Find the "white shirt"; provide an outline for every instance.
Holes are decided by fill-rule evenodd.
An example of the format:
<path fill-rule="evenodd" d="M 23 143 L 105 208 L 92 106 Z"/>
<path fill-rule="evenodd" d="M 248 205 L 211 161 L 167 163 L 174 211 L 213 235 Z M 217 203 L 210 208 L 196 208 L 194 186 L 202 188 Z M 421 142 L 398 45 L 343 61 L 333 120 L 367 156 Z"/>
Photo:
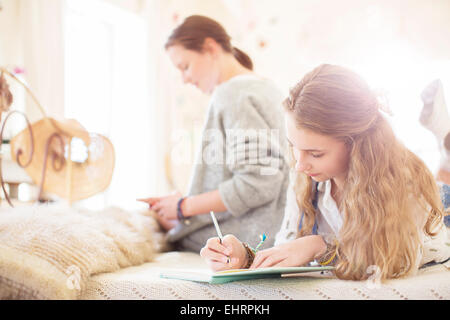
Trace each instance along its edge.
<path fill-rule="evenodd" d="M 316 215 L 317 233 L 323 237 L 325 241 L 330 242 L 334 238 L 339 239 L 338 235 L 343 223 L 342 216 L 337 207 L 336 203 L 331 195 L 331 180 L 318 183 L 318 214 Z M 450 245 L 447 233 L 447 229 L 443 222 L 438 225 L 439 232 L 436 236 L 431 237 L 423 233 L 421 241 L 423 250 L 420 252 L 419 261 L 419 266 L 432 261 L 440 262 L 450 258 Z M 287 192 L 285 214 L 280 231 L 276 234 L 275 245 L 279 245 L 288 242 L 297 238 L 298 234 L 301 216 L 302 215 L 298 207 L 295 194 L 293 187 L 293 176 L 291 176 L 290 183 Z M 425 223 L 426 217 L 424 214 L 425 218 L 421 230 Z"/>
<path fill-rule="evenodd" d="M 331 195 L 331 187 L 332 185 L 330 180 L 326 180 L 328 181 L 318 183 L 318 201 L 317 205 L 320 212 L 316 219 L 317 225 L 317 233 L 322 236 L 328 241 L 338 235 L 343 223 L 342 216 L 337 207 L 336 203 Z"/>

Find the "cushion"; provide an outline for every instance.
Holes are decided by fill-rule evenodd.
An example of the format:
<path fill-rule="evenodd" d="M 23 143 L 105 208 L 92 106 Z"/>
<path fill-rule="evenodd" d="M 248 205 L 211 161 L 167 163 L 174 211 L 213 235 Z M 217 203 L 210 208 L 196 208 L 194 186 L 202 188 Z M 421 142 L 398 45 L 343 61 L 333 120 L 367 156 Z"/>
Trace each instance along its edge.
<path fill-rule="evenodd" d="M 77 299 L 85 289 L 87 280 L 93 275 L 106 272 L 113 272 L 123 268 L 144 263 L 153 260 L 155 252 L 160 250 L 163 243 L 159 227 L 149 212 L 129 212 L 116 208 L 108 208 L 101 211 L 81 210 L 62 206 L 39 205 L 0 209 L 0 299 Z"/>

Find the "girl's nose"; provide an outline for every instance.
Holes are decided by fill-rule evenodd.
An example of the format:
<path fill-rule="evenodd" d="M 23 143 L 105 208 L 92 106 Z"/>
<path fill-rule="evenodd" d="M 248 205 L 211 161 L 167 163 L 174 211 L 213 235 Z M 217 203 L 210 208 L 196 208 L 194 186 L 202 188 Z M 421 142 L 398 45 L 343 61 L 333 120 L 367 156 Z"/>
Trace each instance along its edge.
<path fill-rule="evenodd" d="M 296 159 L 295 169 L 296 171 L 301 172 L 309 171 L 311 169 L 311 165 L 299 159 L 297 161 Z"/>

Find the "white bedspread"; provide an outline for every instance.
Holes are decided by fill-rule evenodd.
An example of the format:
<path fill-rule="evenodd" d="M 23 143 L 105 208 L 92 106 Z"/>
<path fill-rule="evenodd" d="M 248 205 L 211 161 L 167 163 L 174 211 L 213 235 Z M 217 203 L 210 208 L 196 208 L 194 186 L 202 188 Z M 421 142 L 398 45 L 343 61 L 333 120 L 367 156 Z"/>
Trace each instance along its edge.
<path fill-rule="evenodd" d="M 159 273 L 166 268 L 208 268 L 198 254 L 183 252 L 160 253 L 153 262 L 134 267 L 125 268 L 113 273 L 106 273 L 92 276 L 81 299 L 184 299 L 188 300 L 211 299 L 244 300 L 265 299 L 269 300 L 280 299 L 438 299 L 450 300 L 450 270 L 443 265 L 437 265 L 420 270 L 416 276 L 401 279 L 391 280 L 382 284 L 371 281 L 346 281 L 332 278 L 328 275 L 305 275 L 293 278 L 250 280 L 217 285 L 170 279 L 159 279 Z"/>

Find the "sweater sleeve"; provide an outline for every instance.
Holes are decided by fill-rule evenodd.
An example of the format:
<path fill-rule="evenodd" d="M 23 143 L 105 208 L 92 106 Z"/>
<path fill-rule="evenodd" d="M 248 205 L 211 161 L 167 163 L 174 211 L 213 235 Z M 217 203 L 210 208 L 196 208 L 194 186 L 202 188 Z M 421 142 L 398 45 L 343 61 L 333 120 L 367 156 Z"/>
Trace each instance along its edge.
<path fill-rule="evenodd" d="M 281 128 L 271 128 L 268 121 L 258 109 L 265 106 L 259 103 L 256 98 L 247 95 L 240 97 L 237 103 L 224 110 L 221 115 L 223 128 L 225 132 L 226 166 L 232 174 L 231 178 L 220 183 L 218 189 L 222 199 L 229 212 L 235 216 L 241 216 L 250 210 L 261 206 L 273 200 L 277 199 L 282 189 L 285 173 L 283 169 L 285 165 L 284 152 L 282 143 L 284 136 Z M 272 107 L 275 112 L 279 112 L 279 108 Z"/>

